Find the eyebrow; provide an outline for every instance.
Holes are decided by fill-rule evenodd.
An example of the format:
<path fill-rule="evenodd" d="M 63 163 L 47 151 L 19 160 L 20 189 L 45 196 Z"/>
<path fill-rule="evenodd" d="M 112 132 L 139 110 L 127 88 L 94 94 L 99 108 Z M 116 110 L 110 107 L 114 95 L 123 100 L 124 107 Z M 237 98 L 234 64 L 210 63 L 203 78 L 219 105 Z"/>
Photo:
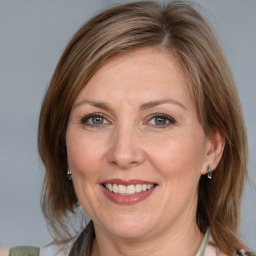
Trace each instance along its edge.
<path fill-rule="evenodd" d="M 173 104 L 177 105 L 186 110 L 188 109 L 181 103 L 180 102 L 173 99 L 161 99 L 163 100 L 151 101 L 149 102 L 141 105 L 140 110 L 144 110 L 155 107 L 159 105 L 169 103 L 169 104 Z"/>
<path fill-rule="evenodd" d="M 78 107 L 79 106 L 84 104 L 88 104 L 96 107 L 99 108 L 110 111 L 113 109 L 109 106 L 109 104 L 101 102 L 100 102 L 93 100 L 86 99 L 84 100 L 83 100 L 75 105 L 74 108 Z"/>
<path fill-rule="evenodd" d="M 143 104 L 140 106 L 140 110 L 145 110 L 158 106 L 162 104 L 173 104 L 178 106 L 186 110 L 188 109 L 181 103 L 180 102 L 173 99 L 163 99 L 161 100 L 151 101 Z M 88 104 L 108 111 L 113 111 L 110 105 L 106 103 L 93 100 L 85 99 L 76 104 L 74 107 L 75 108 L 79 106 L 84 104 Z"/>

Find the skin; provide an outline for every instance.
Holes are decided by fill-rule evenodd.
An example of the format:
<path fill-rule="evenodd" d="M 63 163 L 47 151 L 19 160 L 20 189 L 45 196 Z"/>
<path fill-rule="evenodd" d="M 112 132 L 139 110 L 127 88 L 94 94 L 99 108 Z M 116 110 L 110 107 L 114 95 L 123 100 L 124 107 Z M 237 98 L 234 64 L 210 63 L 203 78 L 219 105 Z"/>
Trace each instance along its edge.
<path fill-rule="evenodd" d="M 220 160 L 224 144 L 217 132 L 210 137 L 206 136 L 202 127 L 198 120 L 196 109 L 187 89 L 188 81 L 175 55 L 152 48 L 142 48 L 118 55 L 107 61 L 93 76 L 79 94 L 74 104 L 70 116 L 66 136 L 68 159 L 68 164 L 72 172 L 73 183 L 79 200 L 86 213 L 90 216 L 94 224 L 96 235 L 93 248 L 93 255 L 149 255 L 195 255 L 199 247 L 203 237 L 196 224 L 197 190 L 200 176 L 206 173 L 208 164 L 215 168 Z M 102 191 L 101 182 L 108 179 L 119 179 L 126 180 L 137 179 L 149 181 L 158 185 L 148 199 L 138 203 L 129 205 L 119 205 L 108 199 Z M 99 117 L 100 124 L 95 125 L 95 118 L 87 118 L 91 113 L 99 113 L 104 117 Z M 159 123 L 153 114 L 164 114 Z M 169 101 L 155 105 L 147 103 L 167 100 Z M 95 101 L 106 104 L 95 106 L 91 101 Z"/>
<path fill-rule="evenodd" d="M 9 254 L 9 250 L 4 248 L 1 248 L 0 246 L 0 255 L 3 256 L 8 256 Z"/>

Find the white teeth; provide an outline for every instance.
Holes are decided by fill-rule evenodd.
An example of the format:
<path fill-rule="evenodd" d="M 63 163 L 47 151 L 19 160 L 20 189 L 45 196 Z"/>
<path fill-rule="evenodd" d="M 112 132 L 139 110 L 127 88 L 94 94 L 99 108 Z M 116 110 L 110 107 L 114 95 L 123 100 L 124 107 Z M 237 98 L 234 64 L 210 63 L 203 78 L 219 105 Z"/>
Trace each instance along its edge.
<path fill-rule="evenodd" d="M 148 185 L 144 184 L 142 186 L 142 191 L 146 191 L 147 190 L 147 186 Z"/>
<path fill-rule="evenodd" d="M 136 184 L 135 189 L 137 193 L 141 192 L 142 191 L 142 187 L 141 184 Z"/>
<path fill-rule="evenodd" d="M 118 188 L 116 184 L 113 184 L 113 191 L 114 193 L 118 193 Z"/>
<path fill-rule="evenodd" d="M 148 190 L 155 186 L 152 184 L 143 184 L 129 185 L 127 186 L 119 184 L 120 185 L 114 184 L 105 184 L 105 187 L 110 191 L 116 194 L 127 195 L 131 195 L 137 193 L 143 192 Z"/>
<path fill-rule="evenodd" d="M 127 187 L 127 194 L 134 194 L 135 192 L 135 186 L 134 185 L 130 185 L 128 186 Z"/>
<path fill-rule="evenodd" d="M 110 189 L 111 193 L 113 191 L 113 187 L 112 184 L 108 184 L 107 183 L 108 187 L 107 187 L 109 191 Z"/>
<path fill-rule="evenodd" d="M 152 183 L 151 185 L 147 185 L 147 190 L 151 189 L 153 187 Z M 111 184 L 110 183 L 110 185 L 111 185 Z"/>
<path fill-rule="evenodd" d="M 122 185 L 118 185 L 118 193 L 121 194 L 126 194 L 126 186 Z"/>

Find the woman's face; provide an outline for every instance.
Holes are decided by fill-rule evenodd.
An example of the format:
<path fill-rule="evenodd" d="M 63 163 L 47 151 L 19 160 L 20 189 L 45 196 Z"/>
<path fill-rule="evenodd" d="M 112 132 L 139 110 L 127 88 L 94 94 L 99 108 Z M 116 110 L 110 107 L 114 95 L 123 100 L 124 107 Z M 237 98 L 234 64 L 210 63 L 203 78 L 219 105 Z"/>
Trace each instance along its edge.
<path fill-rule="evenodd" d="M 68 160 L 68 164 L 72 172 L 73 182 L 78 199 L 84 209 L 94 222 L 95 230 L 119 237 L 130 238 L 157 236 L 171 230 L 179 229 L 186 225 L 196 223 L 197 191 L 198 182 L 201 174 L 205 173 L 210 160 L 211 144 L 198 120 L 196 108 L 188 92 L 185 75 L 179 63 L 174 55 L 164 53 L 152 48 L 144 48 L 121 54 L 109 60 L 96 72 L 77 97 L 71 112 L 66 137 Z"/>

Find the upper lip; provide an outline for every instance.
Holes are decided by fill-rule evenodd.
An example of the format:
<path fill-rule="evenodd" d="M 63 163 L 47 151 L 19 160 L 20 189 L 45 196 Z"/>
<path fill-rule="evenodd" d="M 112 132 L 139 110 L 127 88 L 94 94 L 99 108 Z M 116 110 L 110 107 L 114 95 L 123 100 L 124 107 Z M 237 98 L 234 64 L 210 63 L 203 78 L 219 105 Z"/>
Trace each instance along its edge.
<path fill-rule="evenodd" d="M 142 180 L 134 179 L 129 180 L 115 179 L 107 179 L 109 180 L 105 180 L 100 183 L 103 184 L 119 184 L 127 186 L 129 185 L 144 184 L 158 184 L 155 182 Z"/>

